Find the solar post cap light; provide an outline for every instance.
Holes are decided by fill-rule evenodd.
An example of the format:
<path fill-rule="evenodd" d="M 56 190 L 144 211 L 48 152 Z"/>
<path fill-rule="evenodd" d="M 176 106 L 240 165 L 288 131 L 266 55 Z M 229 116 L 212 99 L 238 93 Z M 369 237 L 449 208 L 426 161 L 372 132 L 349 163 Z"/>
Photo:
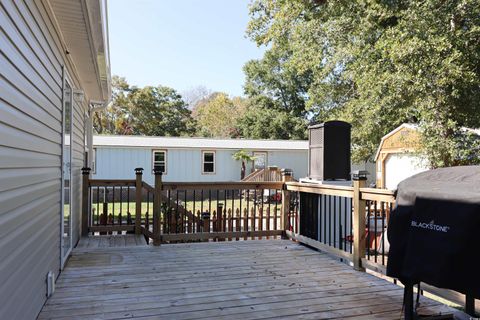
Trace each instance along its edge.
<path fill-rule="evenodd" d="M 369 175 L 369 172 L 365 170 L 356 170 L 351 172 L 352 180 L 356 181 L 363 180 L 367 180 L 367 175 Z"/>

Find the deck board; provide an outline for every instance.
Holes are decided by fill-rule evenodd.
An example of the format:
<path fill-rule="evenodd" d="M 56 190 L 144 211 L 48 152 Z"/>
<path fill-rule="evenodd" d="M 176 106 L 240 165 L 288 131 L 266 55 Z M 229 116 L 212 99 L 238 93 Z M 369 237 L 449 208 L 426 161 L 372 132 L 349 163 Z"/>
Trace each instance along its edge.
<path fill-rule="evenodd" d="M 125 234 L 127 235 L 98 235 L 94 236 L 82 237 L 75 248 L 77 252 L 81 250 L 96 248 L 123 248 L 131 246 L 146 246 L 147 244 L 143 235 Z"/>
<path fill-rule="evenodd" d="M 90 238 L 74 250 L 71 258 L 57 282 L 55 294 L 47 301 L 38 319 L 115 319 L 130 318 L 153 319 L 320 319 L 348 318 L 369 319 L 398 319 L 401 311 L 403 290 L 398 286 L 370 274 L 354 271 L 351 267 L 324 254 L 287 240 L 253 240 L 249 241 L 163 245 L 159 247 L 144 245 L 132 246 L 132 240 L 125 237 L 120 240 L 103 236 L 106 240 Z M 439 303 L 422 297 L 421 302 L 425 312 L 433 313 L 453 311 Z M 106 247 L 107 242 L 114 247 Z"/>

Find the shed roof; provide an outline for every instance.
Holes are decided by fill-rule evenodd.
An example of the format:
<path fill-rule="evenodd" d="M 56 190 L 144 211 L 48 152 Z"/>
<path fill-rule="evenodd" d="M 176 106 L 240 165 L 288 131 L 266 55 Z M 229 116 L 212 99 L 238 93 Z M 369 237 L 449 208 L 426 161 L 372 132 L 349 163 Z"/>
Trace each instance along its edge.
<path fill-rule="evenodd" d="M 405 128 L 408 129 L 416 131 L 419 130 L 419 126 L 416 124 L 406 123 L 404 123 L 399 126 L 382 137 L 380 144 L 375 155 L 375 161 L 377 161 L 381 152 L 384 143 L 386 139 L 387 139 L 395 134 Z M 465 131 L 467 131 L 477 135 L 480 136 L 480 127 L 479 129 L 475 129 L 464 127 L 460 128 Z"/>
<path fill-rule="evenodd" d="M 382 137 L 381 141 L 377 149 L 377 151 L 375 155 L 375 161 L 377 161 L 384 143 L 386 139 L 390 137 L 395 134 L 401 130 L 405 128 L 413 130 L 418 130 L 418 125 L 414 124 L 406 123 L 404 123 L 402 124 Z"/>
<path fill-rule="evenodd" d="M 240 139 L 218 139 L 190 137 L 165 137 L 143 136 L 129 136 L 107 135 L 95 135 L 93 138 L 93 146 L 124 147 L 138 147 L 161 148 L 189 148 L 212 149 L 237 149 L 260 150 L 308 150 L 308 141 L 304 140 L 262 140 Z"/>

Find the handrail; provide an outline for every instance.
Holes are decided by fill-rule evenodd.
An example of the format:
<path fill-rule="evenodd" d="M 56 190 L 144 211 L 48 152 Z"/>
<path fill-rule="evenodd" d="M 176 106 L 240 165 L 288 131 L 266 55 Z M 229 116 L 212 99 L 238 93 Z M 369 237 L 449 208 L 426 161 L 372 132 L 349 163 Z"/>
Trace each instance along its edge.
<path fill-rule="evenodd" d="M 241 180 L 245 182 L 250 181 L 255 181 L 255 179 L 263 174 L 263 171 L 266 169 L 259 169 L 252 172 Z"/>
<path fill-rule="evenodd" d="M 241 190 L 256 189 L 281 189 L 283 186 L 283 182 L 265 182 L 260 182 L 164 182 L 162 185 L 163 190 L 191 190 L 198 189 L 196 190 L 206 189 L 214 190 L 231 189 Z"/>
<path fill-rule="evenodd" d="M 91 186 L 135 186 L 135 180 L 127 179 L 89 179 L 88 181 L 88 185 Z"/>
<path fill-rule="evenodd" d="M 295 191 L 323 195 L 342 196 L 352 198 L 354 195 L 354 191 L 353 187 L 347 186 L 343 186 L 323 184 L 310 183 L 296 182 L 289 182 L 285 184 L 288 191 Z"/>
<path fill-rule="evenodd" d="M 151 192 L 154 192 L 155 188 L 146 182 L 142 181 L 142 187 L 146 189 Z"/>

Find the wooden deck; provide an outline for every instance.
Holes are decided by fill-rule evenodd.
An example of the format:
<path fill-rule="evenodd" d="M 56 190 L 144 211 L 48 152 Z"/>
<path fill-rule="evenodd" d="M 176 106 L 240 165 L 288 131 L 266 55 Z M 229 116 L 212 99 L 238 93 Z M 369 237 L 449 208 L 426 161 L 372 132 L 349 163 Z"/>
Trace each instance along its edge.
<path fill-rule="evenodd" d="M 130 318 L 153 319 L 306 319 L 400 319 L 403 290 L 397 286 L 367 273 L 358 272 L 327 255 L 287 240 L 252 240 L 246 241 L 163 245 L 159 247 L 147 246 L 128 246 L 121 248 L 96 246 L 77 248 L 57 282 L 55 295 L 48 300 L 38 319 L 113 319 Z M 430 313 L 453 311 L 437 302 L 421 297 L 422 311 Z"/>
<path fill-rule="evenodd" d="M 135 235 L 127 234 L 125 235 L 98 235 L 94 236 L 82 237 L 77 245 L 75 250 L 78 251 L 86 249 L 87 251 L 94 248 L 106 248 L 104 247 L 113 248 L 118 248 L 134 246 L 146 246 L 147 244 L 144 235 Z"/>

